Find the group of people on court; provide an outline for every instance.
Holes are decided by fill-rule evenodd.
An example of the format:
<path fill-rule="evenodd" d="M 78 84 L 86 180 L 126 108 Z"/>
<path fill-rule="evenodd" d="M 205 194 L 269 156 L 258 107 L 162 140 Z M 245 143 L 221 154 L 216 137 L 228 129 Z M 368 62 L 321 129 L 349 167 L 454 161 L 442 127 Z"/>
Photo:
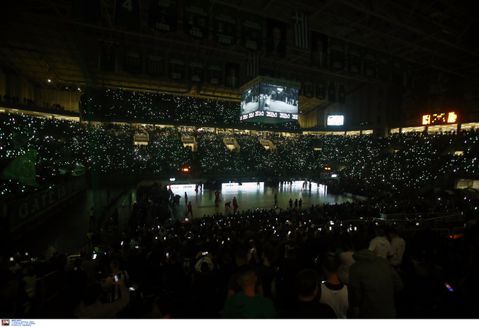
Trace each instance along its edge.
<path fill-rule="evenodd" d="M 300 208 L 301 210 L 302 206 L 302 199 L 300 198 L 299 200 L 297 199 L 294 200 L 294 203 L 291 197 L 289 200 L 289 208 L 292 209 L 293 207 L 293 202 L 294 204 L 294 208 L 297 209 L 295 208 Z"/>
<path fill-rule="evenodd" d="M 231 208 L 231 204 L 233 208 L 233 212 L 235 215 L 238 211 L 239 207 L 237 198 L 234 196 L 232 200 L 232 201 L 225 202 L 225 212 L 230 212 Z M 186 191 L 184 194 L 185 203 L 186 207 L 186 212 L 185 216 L 188 217 L 193 218 L 192 205 L 191 201 L 188 201 L 188 196 Z M 214 194 L 215 198 L 214 202 L 216 207 L 218 208 L 220 204 L 221 200 L 221 194 L 217 189 Z M 195 190 L 197 193 L 197 187 L 196 185 Z"/>

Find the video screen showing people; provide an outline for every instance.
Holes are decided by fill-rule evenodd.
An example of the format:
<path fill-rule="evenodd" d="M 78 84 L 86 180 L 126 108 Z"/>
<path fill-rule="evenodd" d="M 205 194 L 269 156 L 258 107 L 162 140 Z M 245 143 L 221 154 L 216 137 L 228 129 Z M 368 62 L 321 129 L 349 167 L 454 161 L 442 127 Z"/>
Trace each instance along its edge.
<path fill-rule="evenodd" d="M 259 84 L 257 84 L 247 89 L 242 93 L 241 98 L 241 113 L 242 115 L 254 112 L 258 110 L 259 110 Z"/>
<path fill-rule="evenodd" d="M 296 88 L 275 85 L 269 84 L 261 84 L 259 98 L 259 106 L 260 110 L 283 113 L 294 114 L 298 114 L 298 101 L 299 103 L 298 89 Z"/>
<path fill-rule="evenodd" d="M 343 126 L 344 124 L 344 115 L 328 115 L 327 118 L 327 126 Z"/>

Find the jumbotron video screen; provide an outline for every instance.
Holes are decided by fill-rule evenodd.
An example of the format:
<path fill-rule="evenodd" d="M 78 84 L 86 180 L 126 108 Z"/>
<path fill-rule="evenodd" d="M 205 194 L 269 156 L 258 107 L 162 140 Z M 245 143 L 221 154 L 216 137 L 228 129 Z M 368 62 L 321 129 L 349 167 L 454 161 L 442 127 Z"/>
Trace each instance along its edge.
<path fill-rule="evenodd" d="M 240 120 L 248 120 L 252 119 L 267 122 L 277 123 L 286 120 L 298 120 L 299 102 L 299 86 L 290 81 L 274 80 L 261 77 L 248 83 L 242 88 L 241 101 L 241 113 Z"/>

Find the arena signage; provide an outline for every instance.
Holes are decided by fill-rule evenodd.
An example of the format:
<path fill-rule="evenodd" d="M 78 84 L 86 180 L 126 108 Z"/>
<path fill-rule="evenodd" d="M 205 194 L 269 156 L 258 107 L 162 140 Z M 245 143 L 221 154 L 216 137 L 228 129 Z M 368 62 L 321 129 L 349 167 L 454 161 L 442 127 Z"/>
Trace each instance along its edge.
<path fill-rule="evenodd" d="M 82 176 L 69 182 L 62 184 L 56 184 L 47 189 L 37 192 L 22 198 L 18 198 L 11 201 L 6 201 L 1 204 L 3 213 L 5 213 L 9 220 L 10 228 L 12 231 L 30 222 L 35 218 L 41 216 L 70 198 L 82 190 L 86 187 L 85 179 Z"/>
<path fill-rule="evenodd" d="M 422 116 L 422 125 L 431 125 L 448 124 L 452 124 L 457 123 L 458 117 L 458 115 L 453 111 L 450 112 L 444 113 L 427 114 Z"/>

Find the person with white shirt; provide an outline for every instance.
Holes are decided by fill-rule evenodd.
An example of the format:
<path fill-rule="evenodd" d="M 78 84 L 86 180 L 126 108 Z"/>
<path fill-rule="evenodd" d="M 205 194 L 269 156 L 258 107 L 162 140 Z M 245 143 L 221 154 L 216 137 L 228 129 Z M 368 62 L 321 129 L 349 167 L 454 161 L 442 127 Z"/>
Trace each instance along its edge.
<path fill-rule="evenodd" d="M 404 252 L 405 252 L 406 244 L 405 240 L 401 237 L 399 236 L 397 231 L 395 228 L 391 228 L 388 232 L 388 236 L 391 246 L 391 250 L 392 254 L 389 260 L 392 266 L 398 268 L 402 263 Z"/>
<path fill-rule="evenodd" d="M 381 228 L 377 228 L 376 233 L 376 237 L 371 240 L 369 246 L 369 250 L 378 256 L 387 259 L 392 255 L 392 252 L 391 245 L 385 234 L 385 230 Z"/>
<path fill-rule="evenodd" d="M 332 254 L 323 261 L 323 270 L 326 280 L 321 285 L 321 290 L 320 303 L 329 305 L 333 310 L 338 318 L 346 319 L 347 318 L 349 306 L 348 290 L 347 286 L 340 281 L 338 272 L 340 263 L 337 257 Z"/>

